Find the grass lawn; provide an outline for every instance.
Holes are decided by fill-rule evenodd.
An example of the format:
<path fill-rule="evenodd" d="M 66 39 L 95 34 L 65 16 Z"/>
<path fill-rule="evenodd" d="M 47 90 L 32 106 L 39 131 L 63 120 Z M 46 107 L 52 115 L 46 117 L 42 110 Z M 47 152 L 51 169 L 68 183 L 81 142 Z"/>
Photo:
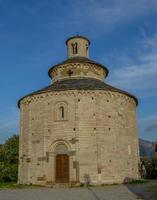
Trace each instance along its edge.
<path fill-rule="evenodd" d="M 148 183 L 150 181 L 147 179 L 136 179 L 138 180 L 133 180 L 133 181 L 126 183 L 129 184 L 137 184 Z"/>
<path fill-rule="evenodd" d="M 20 189 L 21 188 L 22 189 L 24 188 L 28 188 L 41 187 L 39 186 L 32 185 L 34 186 L 30 185 L 26 185 L 18 184 L 15 182 L 0 182 L 0 189 Z"/>
<path fill-rule="evenodd" d="M 16 182 L 0 182 L 0 188 L 14 188 L 16 186 Z"/>

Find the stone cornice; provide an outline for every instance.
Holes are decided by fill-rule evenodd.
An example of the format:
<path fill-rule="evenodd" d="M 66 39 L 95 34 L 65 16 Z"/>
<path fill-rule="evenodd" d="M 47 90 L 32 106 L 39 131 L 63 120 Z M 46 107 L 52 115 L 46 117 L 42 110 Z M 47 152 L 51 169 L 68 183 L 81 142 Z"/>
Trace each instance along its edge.
<path fill-rule="evenodd" d="M 26 97 L 20 101 L 20 107 L 24 105 L 27 106 L 31 105 L 33 103 L 39 102 L 43 102 L 48 103 L 49 100 L 51 100 L 51 97 L 64 96 L 72 96 L 70 95 L 77 96 L 79 99 L 80 97 L 85 95 L 85 96 L 89 95 L 92 98 L 100 96 L 100 98 L 105 95 L 106 103 L 111 103 L 116 101 L 118 102 L 119 100 L 120 105 L 127 105 L 129 104 L 135 107 L 136 107 L 136 103 L 134 99 L 125 94 L 118 93 L 118 92 L 98 90 L 93 91 L 89 90 L 82 90 L 80 91 L 76 90 L 72 90 L 74 91 L 68 90 L 70 91 L 58 91 L 48 92 L 41 94 L 35 94 L 31 96 Z M 44 100 L 46 99 L 47 101 Z"/>
<path fill-rule="evenodd" d="M 99 65 L 87 63 L 67 63 L 69 64 L 64 64 L 54 68 L 51 71 L 51 77 L 53 77 L 53 82 L 64 79 L 75 78 L 94 78 L 99 80 L 103 80 L 107 75 L 106 70 L 99 66 Z M 70 72 L 71 72 L 71 74 L 67 73 Z"/>

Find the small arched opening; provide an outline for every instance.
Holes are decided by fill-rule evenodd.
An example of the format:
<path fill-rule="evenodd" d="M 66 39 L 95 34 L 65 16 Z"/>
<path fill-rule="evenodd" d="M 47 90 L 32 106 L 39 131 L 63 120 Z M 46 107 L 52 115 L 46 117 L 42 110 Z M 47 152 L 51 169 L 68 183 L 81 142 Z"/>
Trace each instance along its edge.
<path fill-rule="evenodd" d="M 68 120 L 68 104 L 65 102 L 58 102 L 55 104 L 54 115 L 54 119 L 57 121 L 63 121 Z"/>
<path fill-rule="evenodd" d="M 71 44 L 72 48 L 72 52 L 73 54 L 77 54 L 78 52 L 77 42 Z"/>
<path fill-rule="evenodd" d="M 62 106 L 60 106 L 59 109 L 60 115 L 60 119 L 64 119 L 65 115 L 64 107 Z"/>

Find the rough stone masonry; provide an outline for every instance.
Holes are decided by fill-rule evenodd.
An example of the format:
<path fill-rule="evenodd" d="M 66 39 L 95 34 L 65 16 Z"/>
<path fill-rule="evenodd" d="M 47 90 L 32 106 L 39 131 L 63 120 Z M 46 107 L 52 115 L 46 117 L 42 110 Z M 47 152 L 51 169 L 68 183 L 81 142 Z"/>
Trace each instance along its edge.
<path fill-rule="evenodd" d="M 60 183 L 78 184 L 83 183 L 89 183 L 95 185 L 115 183 L 121 183 L 130 180 L 139 178 L 138 168 L 139 156 L 136 115 L 136 108 L 138 101 L 134 96 L 126 92 L 106 84 L 104 80 L 108 74 L 108 69 L 101 64 L 89 59 L 89 50 L 90 42 L 85 36 L 74 36 L 66 40 L 68 55 L 68 59 L 52 67 L 48 73 L 52 81 L 51 85 L 30 94 L 20 99 L 18 103 L 20 110 L 20 132 L 19 167 L 18 182 L 22 184 L 52 185 Z"/>

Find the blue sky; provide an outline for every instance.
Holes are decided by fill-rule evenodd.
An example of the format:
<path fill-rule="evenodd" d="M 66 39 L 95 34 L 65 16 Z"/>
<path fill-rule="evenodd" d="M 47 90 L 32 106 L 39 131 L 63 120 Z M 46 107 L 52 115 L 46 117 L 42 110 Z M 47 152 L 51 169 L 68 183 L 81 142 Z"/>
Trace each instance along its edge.
<path fill-rule="evenodd" d="M 20 132 L 18 129 L 19 111 L 17 107 L 17 102 L 20 97 L 50 84 L 50 80 L 47 74 L 49 67 L 67 58 L 65 40 L 69 37 L 78 33 L 86 36 L 91 40 L 90 53 L 90 58 L 102 63 L 107 66 L 110 71 L 109 75 L 106 81 L 113 85 L 128 91 L 137 96 L 139 100 L 139 105 L 137 109 L 137 113 L 139 132 L 139 137 L 153 141 L 157 141 L 157 0 L 84 0 L 80 1 L 70 0 L 0 0 L 0 93 L 1 97 L 0 106 L 0 143 L 3 143 L 11 134 Z"/>

